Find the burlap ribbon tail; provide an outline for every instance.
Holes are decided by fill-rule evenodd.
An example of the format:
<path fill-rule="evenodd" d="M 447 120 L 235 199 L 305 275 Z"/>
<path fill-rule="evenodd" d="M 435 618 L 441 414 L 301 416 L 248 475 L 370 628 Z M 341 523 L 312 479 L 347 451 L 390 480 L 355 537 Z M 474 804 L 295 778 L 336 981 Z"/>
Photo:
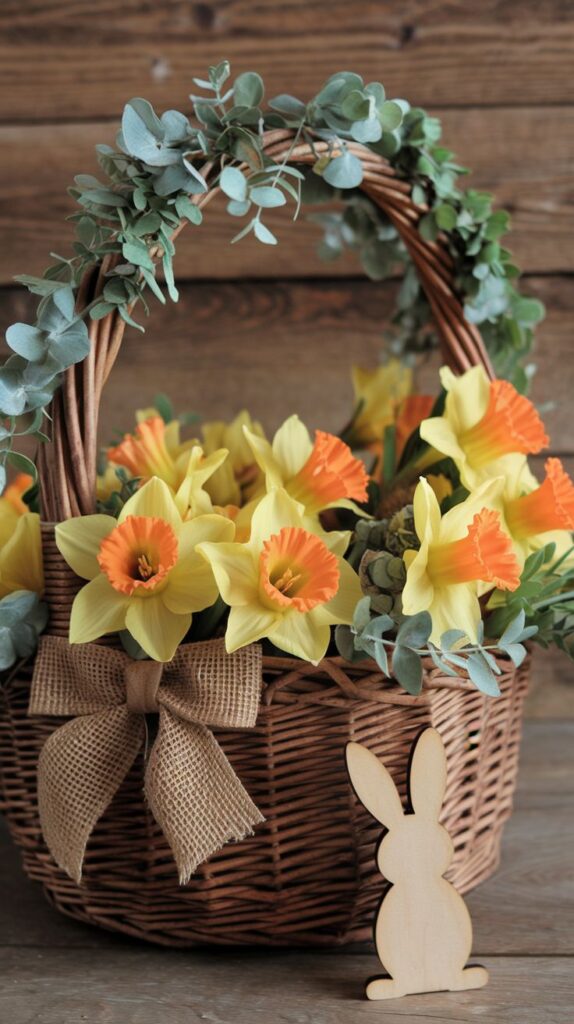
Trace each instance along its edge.
<path fill-rule="evenodd" d="M 38 796 L 40 819 L 44 838 L 57 864 L 79 883 L 87 842 L 97 822 L 110 803 L 145 742 L 145 712 L 159 712 L 158 731 L 146 763 L 144 789 L 148 805 L 173 852 L 181 884 L 185 884 L 200 864 L 230 840 L 242 840 L 263 819 L 209 728 L 249 728 L 255 725 L 260 697 L 262 676 L 260 647 L 253 645 L 228 656 L 222 640 L 182 645 L 171 662 L 164 665 L 149 661 L 135 661 L 119 650 L 96 644 L 71 646 L 63 637 L 44 636 L 39 643 L 28 711 L 30 715 L 71 716 L 71 720 L 55 729 L 44 745 L 38 763 Z"/>

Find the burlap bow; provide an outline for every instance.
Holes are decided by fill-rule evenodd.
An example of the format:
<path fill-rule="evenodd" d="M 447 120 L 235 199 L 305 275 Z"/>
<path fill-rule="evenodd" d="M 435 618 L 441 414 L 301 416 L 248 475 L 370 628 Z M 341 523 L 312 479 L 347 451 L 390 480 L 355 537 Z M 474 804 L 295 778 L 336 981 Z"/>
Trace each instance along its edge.
<path fill-rule="evenodd" d="M 79 883 L 87 841 L 95 825 L 111 801 L 145 740 L 145 712 L 159 712 L 158 732 L 146 764 L 144 790 L 150 808 L 172 850 L 182 884 L 186 883 L 199 865 L 228 841 L 243 839 L 262 818 L 213 735 L 210 727 L 247 728 L 255 725 L 261 689 L 261 649 L 253 645 L 228 656 L 222 640 L 180 646 L 173 660 L 165 665 L 148 661 L 134 661 L 121 651 L 95 644 L 71 646 L 62 638 L 47 635 L 41 639 L 36 660 L 29 707 L 29 715 L 77 716 L 54 731 L 45 743 L 38 764 L 38 800 L 43 836 L 57 864 Z"/>

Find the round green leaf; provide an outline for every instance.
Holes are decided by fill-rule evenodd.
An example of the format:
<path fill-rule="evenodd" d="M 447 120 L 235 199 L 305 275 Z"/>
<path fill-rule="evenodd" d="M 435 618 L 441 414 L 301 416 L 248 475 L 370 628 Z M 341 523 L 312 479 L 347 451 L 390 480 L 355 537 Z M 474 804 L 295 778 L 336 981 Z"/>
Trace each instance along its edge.
<path fill-rule="evenodd" d="M 323 172 L 324 181 L 336 188 L 347 189 L 358 187 L 363 179 L 363 169 L 361 161 L 347 150 L 342 155 L 331 160 Z"/>
<path fill-rule="evenodd" d="M 239 75 L 234 84 L 233 91 L 235 104 L 239 106 L 245 106 L 249 108 L 259 106 L 264 96 L 264 86 L 263 81 L 260 75 L 254 72 L 246 72 Z"/>
<path fill-rule="evenodd" d="M 229 198 L 240 202 L 244 201 L 247 197 L 248 188 L 246 179 L 242 172 L 236 167 L 226 166 L 221 173 L 219 182 L 221 189 Z"/>

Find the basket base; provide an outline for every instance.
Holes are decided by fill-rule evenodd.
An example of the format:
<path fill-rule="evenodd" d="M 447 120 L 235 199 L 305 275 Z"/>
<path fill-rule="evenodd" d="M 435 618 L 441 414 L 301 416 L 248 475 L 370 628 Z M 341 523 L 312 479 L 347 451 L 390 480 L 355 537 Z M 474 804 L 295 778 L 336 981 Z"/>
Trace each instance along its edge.
<path fill-rule="evenodd" d="M 386 762 L 403 795 L 411 742 L 423 726 L 433 724 L 441 733 L 447 750 L 449 782 L 441 819 L 453 838 L 456 854 L 448 877 L 463 894 L 492 875 L 498 865 L 503 826 L 510 813 L 517 769 L 523 699 L 527 688 L 527 665 L 516 671 L 507 666 L 500 679 L 502 696 L 493 700 L 450 679 L 444 686 L 430 678 L 420 698 L 412 698 L 363 664 L 344 667 L 361 696 L 349 699 L 322 669 L 308 670 L 293 700 L 281 690 L 281 699 L 262 704 L 257 726 L 248 732 L 216 732 L 218 740 L 267 821 L 240 844 L 229 844 L 202 866 L 186 887 L 180 887 L 168 846 L 142 801 L 143 763 L 137 762 L 91 837 L 86 855 L 83 884 L 78 886 L 57 868 L 43 843 L 36 806 L 35 769 L 42 743 L 58 723 L 56 719 L 26 717 L 30 672 L 12 679 L 4 689 L 0 726 L 1 806 L 30 878 L 42 884 L 52 906 L 77 920 L 165 946 L 188 947 L 201 944 L 334 947 L 371 940 L 374 913 L 384 884 L 374 862 L 380 828 L 353 798 L 347 778 L 342 751 L 348 738 L 364 743 Z M 271 681 L 276 695 L 277 678 L 286 673 L 285 659 L 279 659 Z"/>

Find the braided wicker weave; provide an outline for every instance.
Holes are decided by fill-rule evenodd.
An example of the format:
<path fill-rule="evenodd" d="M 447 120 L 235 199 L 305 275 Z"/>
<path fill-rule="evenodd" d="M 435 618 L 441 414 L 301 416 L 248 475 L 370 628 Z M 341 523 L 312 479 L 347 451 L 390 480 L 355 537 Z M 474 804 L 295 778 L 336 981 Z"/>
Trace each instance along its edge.
<path fill-rule="evenodd" d="M 59 723 L 56 719 L 26 718 L 30 672 L 15 673 L 3 689 L 0 726 L 1 800 L 12 834 L 21 848 L 27 874 L 42 883 L 51 901 L 70 916 L 166 945 L 183 946 L 199 942 L 289 944 L 334 944 L 370 938 L 371 918 L 381 890 L 372 852 L 380 829 L 355 802 L 345 773 L 343 751 L 347 739 L 365 743 L 383 759 L 403 792 L 410 744 L 422 726 L 432 724 L 442 733 L 448 756 L 448 787 L 442 818 L 457 848 L 450 877 L 463 892 L 490 875 L 498 863 L 501 831 L 510 812 L 516 776 L 526 670 L 504 663 L 499 699 L 488 699 L 464 680 L 443 676 L 432 664 L 426 665 L 423 692 L 416 699 L 382 676 L 371 662 L 351 666 L 339 658 L 326 658 L 317 668 L 290 658 L 265 658 L 265 685 L 257 727 L 249 732 L 216 732 L 217 738 L 266 820 L 253 837 L 225 848 L 203 865 L 187 886 L 180 888 L 169 848 L 145 806 L 142 793 L 142 762 L 137 762 L 89 840 L 81 888 L 56 868 L 42 841 L 36 806 L 35 769 L 42 742 Z M 53 405 L 53 444 L 41 449 L 42 514 L 49 523 L 94 511 L 98 415 L 101 394 L 121 344 L 125 322 L 117 315 L 90 324 L 91 351 L 84 363 L 69 370 Z M 492 377 L 491 366 L 477 329 L 466 322 L 454 287 L 452 262 L 443 240 L 425 241 L 416 228 L 423 209 L 412 202 L 409 183 L 398 179 L 385 160 L 355 144 L 348 146 L 364 163 L 363 191 L 384 211 L 400 233 L 415 264 L 440 334 L 445 361 L 458 373 L 480 362 Z M 51 609 L 50 632 L 66 636 L 69 610 L 78 582 L 55 550 L 52 527 L 44 526 L 47 599 Z M 100 295 L 111 262 L 106 262 L 82 281 L 79 307 Z M 279 163 L 293 144 L 291 132 L 280 130 L 265 134 L 265 151 Z M 316 141 L 314 152 L 305 143 L 290 150 L 289 163 L 313 163 L 324 144 Z M 203 208 L 219 191 L 212 188 L 195 201 Z M 202 169 L 209 183 L 211 168 Z"/>

